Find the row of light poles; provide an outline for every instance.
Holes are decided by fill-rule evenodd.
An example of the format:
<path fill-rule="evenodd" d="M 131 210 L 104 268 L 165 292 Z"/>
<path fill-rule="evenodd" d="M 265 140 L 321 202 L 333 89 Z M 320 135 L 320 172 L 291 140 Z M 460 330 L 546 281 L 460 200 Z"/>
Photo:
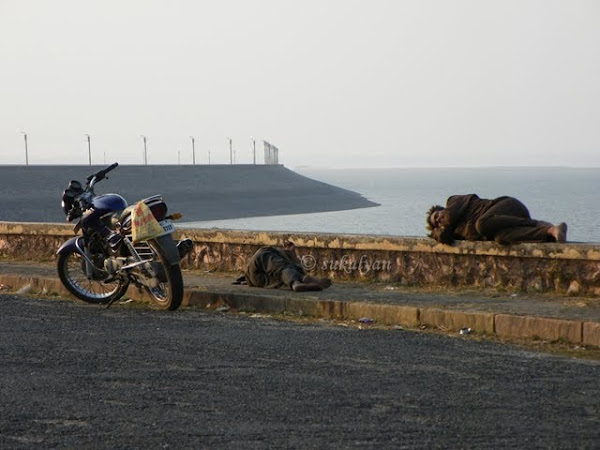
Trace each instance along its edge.
<path fill-rule="evenodd" d="M 147 142 L 148 138 L 144 135 L 140 135 L 143 141 L 144 150 L 143 155 L 144 166 L 148 164 L 147 153 Z M 227 138 L 229 143 L 230 159 L 230 164 L 234 164 L 235 160 L 235 152 L 233 148 L 233 141 L 231 138 Z M 92 165 L 91 150 L 91 137 L 88 133 L 83 135 L 86 137 L 88 148 L 88 155 L 89 165 Z M 24 137 L 25 153 L 25 160 L 27 166 L 28 164 L 28 137 L 27 132 L 21 131 Z M 196 164 L 195 143 L 195 137 L 190 136 L 192 147 L 193 166 Z M 253 164 L 256 164 L 256 141 L 252 137 L 253 160 Z M 210 150 L 208 150 L 208 163 L 210 166 Z M 180 160 L 180 153 L 178 150 L 178 164 Z"/>
<path fill-rule="evenodd" d="M 28 136 L 27 132 L 22 131 L 19 133 L 23 134 L 24 138 L 25 154 L 25 161 L 26 165 L 29 165 L 28 154 Z M 84 134 L 87 140 L 88 146 L 88 151 L 89 165 L 91 165 L 91 138 L 89 134 Z"/>
<path fill-rule="evenodd" d="M 230 164 L 235 164 L 235 151 L 233 147 L 233 141 L 231 138 L 227 138 L 229 146 L 230 158 Z M 195 140 L 195 136 L 189 136 L 191 141 L 192 149 L 192 162 L 194 166 L 196 163 Z M 146 153 L 147 149 L 147 137 L 142 135 L 141 136 L 144 142 L 144 164 L 147 164 L 147 157 Z M 256 139 L 251 138 L 252 143 L 253 155 L 253 164 L 256 164 Z M 210 166 L 210 148 L 208 151 L 208 163 Z M 178 151 L 178 164 L 180 161 L 180 151 Z"/>
<path fill-rule="evenodd" d="M 23 131 L 20 132 L 24 135 L 25 153 L 25 157 L 26 165 L 28 165 L 28 148 L 27 133 Z"/>

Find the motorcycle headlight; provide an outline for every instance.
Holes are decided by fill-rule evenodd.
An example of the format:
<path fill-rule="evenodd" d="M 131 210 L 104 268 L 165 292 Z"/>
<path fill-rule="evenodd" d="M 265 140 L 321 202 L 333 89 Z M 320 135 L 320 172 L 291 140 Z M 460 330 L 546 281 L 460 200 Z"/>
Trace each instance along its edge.
<path fill-rule="evenodd" d="M 74 191 L 72 189 L 68 188 L 63 192 L 63 193 L 61 205 L 64 212 L 66 215 L 70 211 L 73 206 L 76 195 Z"/>
<path fill-rule="evenodd" d="M 83 192 L 83 188 L 80 182 L 76 180 L 71 180 L 68 188 L 69 189 L 77 193 L 79 193 Z"/>

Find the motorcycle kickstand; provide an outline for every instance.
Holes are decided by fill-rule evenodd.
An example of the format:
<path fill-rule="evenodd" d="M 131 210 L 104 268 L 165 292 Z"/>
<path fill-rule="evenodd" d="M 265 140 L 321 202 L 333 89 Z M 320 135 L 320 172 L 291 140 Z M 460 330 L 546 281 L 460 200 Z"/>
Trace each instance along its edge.
<path fill-rule="evenodd" d="M 107 303 L 106 309 L 109 309 L 112 305 L 114 303 L 121 298 L 114 298 Z M 114 274 L 113 276 L 111 276 L 107 279 L 103 281 L 106 282 L 104 283 L 113 281 L 116 277 Z"/>

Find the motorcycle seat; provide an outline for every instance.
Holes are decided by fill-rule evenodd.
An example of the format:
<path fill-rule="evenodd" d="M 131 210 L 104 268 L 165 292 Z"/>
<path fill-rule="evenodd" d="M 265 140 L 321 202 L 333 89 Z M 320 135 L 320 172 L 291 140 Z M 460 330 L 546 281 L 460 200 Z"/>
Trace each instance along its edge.
<path fill-rule="evenodd" d="M 165 201 L 161 195 L 156 195 L 140 200 L 150 207 L 159 203 L 163 203 Z M 123 224 L 125 220 L 129 218 L 131 213 L 137 204 L 133 204 L 126 208 L 121 212 L 119 221 Z"/>

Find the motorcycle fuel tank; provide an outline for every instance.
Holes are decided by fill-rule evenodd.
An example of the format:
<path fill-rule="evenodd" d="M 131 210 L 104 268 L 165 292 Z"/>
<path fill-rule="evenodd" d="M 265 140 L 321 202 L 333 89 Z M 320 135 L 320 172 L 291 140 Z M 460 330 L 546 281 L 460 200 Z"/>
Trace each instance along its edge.
<path fill-rule="evenodd" d="M 121 196 L 117 194 L 104 194 L 96 197 L 92 199 L 92 206 L 96 212 L 101 215 L 109 212 L 113 212 L 120 211 L 124 209 L 128 206 L 126 200 Z"/>

